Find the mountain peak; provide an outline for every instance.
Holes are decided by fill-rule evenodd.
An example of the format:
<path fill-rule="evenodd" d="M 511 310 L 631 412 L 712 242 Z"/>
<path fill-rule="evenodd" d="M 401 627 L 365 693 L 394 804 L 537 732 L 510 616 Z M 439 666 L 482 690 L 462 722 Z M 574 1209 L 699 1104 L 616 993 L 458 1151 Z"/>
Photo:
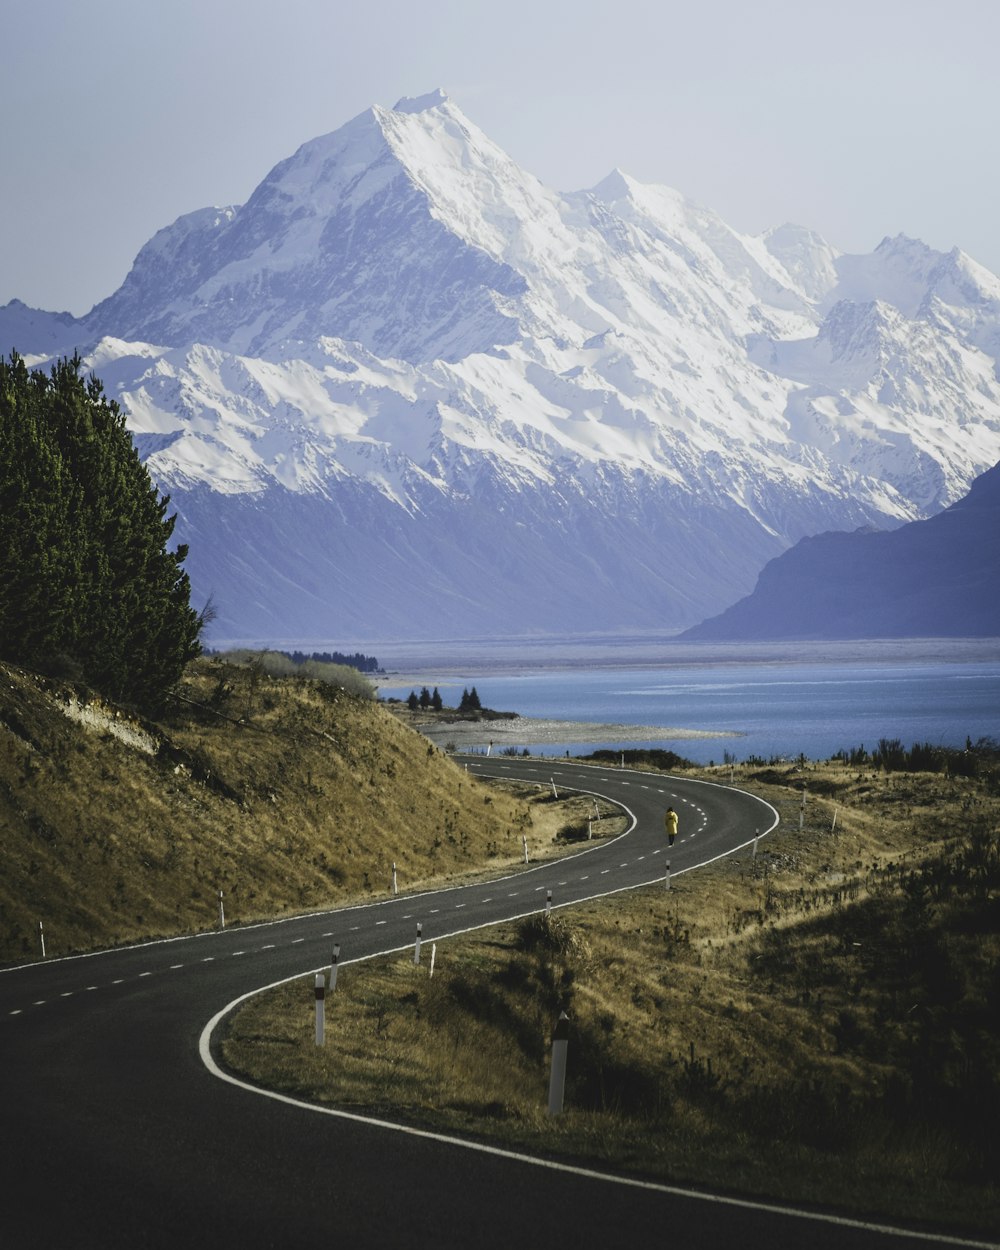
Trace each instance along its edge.
<path fill-rule="evenodd" d="M 591 194 L 603 201 L 610 203 L 623 198 L 631 198 L 636 183 L 618 167 L 616 166 L 606 177 L 591 189 Z"/>
<path fill-rule="evenodd" d="M 438 88 L 433 91 L 418 97 L 401 97 L 393 107 L 393 111 L 412 114 L 425 112 L 438 107 L 449 102 L 449 97 L 443 89 Z"/>

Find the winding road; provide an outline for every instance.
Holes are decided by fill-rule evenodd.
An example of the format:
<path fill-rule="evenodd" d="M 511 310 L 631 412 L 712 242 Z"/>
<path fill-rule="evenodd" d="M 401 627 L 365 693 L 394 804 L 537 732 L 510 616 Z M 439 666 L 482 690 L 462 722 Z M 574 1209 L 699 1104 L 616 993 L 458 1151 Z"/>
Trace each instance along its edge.
<path fill-rule="evenodd" d="M 341 965 L 412 945 L 420 922 L 424 943 L 543 909 L 550 889 L 554 908 L 645 884 L 663 883 L 667 853 L 662 830 L 662 810 L 671 802 L 680 812 L 680 835 L 670 854 L 672 875 L 691 870 L 770 831 L 778 821 L 772 808 L 749 794 L 705 783 L 574 763 L 470 757 L 465 764 L 474 773 L 518 777 L 602 795 L 622 805 L 632 818 L 629 832 L 573 856 L 522 869 L 500 879 L 290 919 L 0 970 L 0 1187 L 0 1246 L 14 1250 L 137 1247 L 426 1247 L 599 1246 L 752 1247 L 857 1250 L 894 1245 L 950 1244 L 942 1239 L 598 1174 L 262 1095 L 218 1071 L 212 1056 L 213 1029 L 233 1003 L 262 987 L 328 967 L 333 942 L 341 944 Z"/>

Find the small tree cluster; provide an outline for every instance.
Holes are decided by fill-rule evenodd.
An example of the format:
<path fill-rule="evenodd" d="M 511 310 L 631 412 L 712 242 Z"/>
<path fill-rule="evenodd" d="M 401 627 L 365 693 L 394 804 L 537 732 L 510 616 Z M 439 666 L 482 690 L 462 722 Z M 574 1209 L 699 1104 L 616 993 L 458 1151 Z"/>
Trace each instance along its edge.
<path fill-rule="evenodd" d="M 475 687 L 470 690 L 464 688 L 459 706 L 459 710 L 463 712 L 481 710 L 481 702 Z"/>
<path fill-rule="evenodd" d="M 97 378 L 82 378 L 80 357 L 58 361 L 48 373 L 28 369 L 16 352 L 7 360 L 0 359 L 0 655 L 11 661 L 44 670 L 56 661 L 106 695 L 142 706 L 156 706 L 196 653 L 202 621 L 189 604 L 190 582 L 182 567 L 188 548 L 166 549 L 177 518 L 165 516 L 169 499 L 158 494 L 138 456 L 118 405 L 107 399 Z"/>
<path fill-rule="evenodd" d="M 425 685 L 419 695 L 412 691 L 408 697 L 407 704 L 411 711 L 432 709 L 438 712 L 443 709 L 443 700 L 437 687 L 431 693 Z"/>

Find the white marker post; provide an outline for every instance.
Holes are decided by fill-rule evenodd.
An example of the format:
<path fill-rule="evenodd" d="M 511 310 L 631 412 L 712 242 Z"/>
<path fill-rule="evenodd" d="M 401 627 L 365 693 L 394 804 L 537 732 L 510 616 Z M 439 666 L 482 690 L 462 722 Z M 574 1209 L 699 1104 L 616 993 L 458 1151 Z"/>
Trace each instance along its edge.
<path fill-rule="evenodd" d="M 546 905 L 546 913 L 547 915 L 551 913 L 552 905 L 552 890 L 548 888 L 547 892 Z"/>
<path fill-rule="evenodd" d="M 665 888 L 668 892 L 671 887 L 670 877 L 671 869 L 671 864 L 669 860 L 667 860 L 665 866 Z"/>
<path fill-rule="evenodd" d="M 413 961 L 415 965 L 419 965 L 421 960 L 422 926 L 419 922 L 416 927 L 416 937 L 415 942 L 414 957 Z"/>
<path fill-rule="evenodd" d="M 593 834 L 592 826 L 593 824 L 593 819 L 588 817 L 588 840 L 592 840 Z"/>
<path fill-rule="evenodd" d="M 392 891 L 393 895 L 398 894 L 397 871 L 396 862 L 393 860 L 392 867 Z"/>
<path fill-rule="evenodd" d="M 553 1032 L 551 1067 L 548 1103 L 548 1115 L 558 1115 L 563 1111 L 566 1073 L 569 1030 L 569 1020 L 566 1012 L 561 1012 Z"/>
<path fill-rule="evenodd" d="M 436 943 L 432 943 L 431 956 L 429 972 L 429 975 L 432 979 L 434 972 L 436 953 Z"/>
<path fill-rule="evenodd" d="M 332 951 L 330 973 L 329 989 L 331 993 L 336 990 L 339 962 L 340 944 L 334 944 Z"/>
<path fill-rule="evenodd" d="M 831 833 L 835 832 L 836 828 L 838 811 L 840 807 L 836 806 L 835 807 L 832 820 L 831 829 Z"/>
<path fill-rule="evenodd" d="M 529 862 L 527 842 L 526 835 L 522 834 L 523 852 L 524 859 L 524 863 L 527 865 Z"/>
<path fill-rule="evenodd" d="M 753 842 L 752 859 L 752 867 L 755 866 L 758 850 L 759 830 L 755 830 L 755 834 Z"/>
<path fill-rule="evenodd" d="M 46 947 L 45 942 L 43 922 L 39 920 L 38 927 L 41 951 L 41 955 L 43 959 L 46 958 Z"/>
<path fill-rule="evenodd" d="M 220 929 L 225 929 L 225 918 L 223 898 L 223 891 L 220 889 L 218 898 L 219 906 L 219 923 Z"/>
<path fill-rule="evenodd" d="M 558 799 L 558 793 L 555 782 L 554 783 L 554 778 L 550 778 L 550 782 L 552 790 L 553 796 L 556 799 Z"/>
<path fill-rule="evenodd" d="M 323 973 L 317 973 L 315 977 L 315 1044 L 322 1047 L 325 1042 L 325 981 Z"/>

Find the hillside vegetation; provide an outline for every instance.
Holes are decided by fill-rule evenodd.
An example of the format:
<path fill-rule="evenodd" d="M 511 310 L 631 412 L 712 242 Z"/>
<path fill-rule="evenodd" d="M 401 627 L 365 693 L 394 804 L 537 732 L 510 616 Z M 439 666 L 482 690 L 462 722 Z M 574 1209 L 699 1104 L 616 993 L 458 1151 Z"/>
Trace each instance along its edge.
<path fill-rule="evenodd" d="M 489 790 L 365 694 L 352 693 L 328 681 L 269 677 L 258 664 L 235 666 L 213 658 L 189 664 L 174 698 L 156 720 L 138 720 L 80 689 L 0 663 L 0 962 L 39 955 L 38 924 L 42 921 L 49 956 L 155 936 L 210 928 L 217 922 L 219 890 L 223 892 L 226 921 L 233 924 L 387 893 L 395 861 L 400 889 L 521 858 L 523 834 L 534 856 L 553 842 L 522 800 Z"/>

